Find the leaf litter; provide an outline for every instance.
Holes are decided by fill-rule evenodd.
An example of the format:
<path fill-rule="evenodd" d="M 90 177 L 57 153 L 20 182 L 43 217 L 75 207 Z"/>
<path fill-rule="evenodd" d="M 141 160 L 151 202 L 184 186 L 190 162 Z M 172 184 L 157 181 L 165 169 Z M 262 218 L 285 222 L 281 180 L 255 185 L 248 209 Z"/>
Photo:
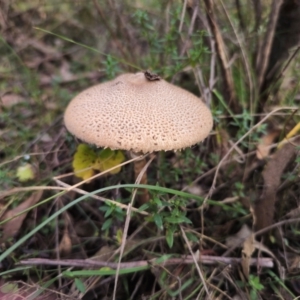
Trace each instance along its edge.
<path fill-rule="evenodd" d="M 4 213 L 5 214 L 1 217 L 0 222 L 5 222 L 5 223 L 1 225 L 1 229 L 2 233 L 0 239 L 0 243 L 4 242 L 8 239 L 16 236 L 19 232 L 19 231 L 22 227 L 23 222 L 27 215 L 28 211 L 23 213 L 22 214 L 23 211 L 28 209 L 35 204 L 41 199 L 43 192 L 44 191 L 39 191 L 35 193 L 34 193 L 25 200 L 21 202 L 18 206 Z M 9 220 L 6 223 L 5 220 Z"/>

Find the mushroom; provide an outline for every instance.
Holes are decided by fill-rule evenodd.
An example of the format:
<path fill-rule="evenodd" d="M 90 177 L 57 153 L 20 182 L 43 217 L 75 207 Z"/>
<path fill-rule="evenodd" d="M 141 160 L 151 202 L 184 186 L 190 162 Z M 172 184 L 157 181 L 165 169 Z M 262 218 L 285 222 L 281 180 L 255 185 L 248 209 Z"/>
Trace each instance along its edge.
<path fill-rule="evenodd" d="M 169 83 L 157 76 L 148 72 L 135 74 L 127 73 L 119 76 L 113 80 L 90 87 L 79 94 L 70 102 L 65 112 L 64 119 L 66 128 L 78 138 L 88 143 L 94 144 L 99 147 L 132 151 L 136 153 L 149 153 L 162 150 L 179 150 L 193 145 L 205 139 L 211 130 L 213 125 L 212 114 L 206 105 L 197 97 L 188 91 Z M 143 184 L 148 181 L 144 177 Z"/>

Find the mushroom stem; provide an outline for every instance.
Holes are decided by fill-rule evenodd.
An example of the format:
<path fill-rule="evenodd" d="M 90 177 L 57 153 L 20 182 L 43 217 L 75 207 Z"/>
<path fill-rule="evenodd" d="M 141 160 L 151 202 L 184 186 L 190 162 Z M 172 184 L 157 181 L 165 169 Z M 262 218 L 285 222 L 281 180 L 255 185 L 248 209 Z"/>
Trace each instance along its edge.
<path fill-rule="evenodd" d="M 134 174 L 136 182 L 137 183 L 142 184 L 146 184 L 148 183 L 147 178 L 147 170 L 144 170 L 147 164 L 147 160 L 145 155 L 143 158 L 138 160 L 134 161 Z M 138 203 L 141 205 L 148 203 L 150 198 L 148 190 L 149 189 L 139 189 L 139 191 L 137 197 Z M 133 152 L 130 152 L 131 156 L 133 157 L 137 155 L 139 155 Z"/>
<path fill-rule="evenodd" d="M 149 194 L 148 190 L 143 188 L 139 190 L 137 197 L 138 202 L 142 205 L 148 202 L 149 200 Z M 146 164 L 146 160 L 144 157 L 142 160 L 134 162 L 134 171 L 135 179 L 137 178 L 142 170 Z M 139 183 L 142 184 L 147 184 L 147 174 L 148 173 L 144 172 Z"/>

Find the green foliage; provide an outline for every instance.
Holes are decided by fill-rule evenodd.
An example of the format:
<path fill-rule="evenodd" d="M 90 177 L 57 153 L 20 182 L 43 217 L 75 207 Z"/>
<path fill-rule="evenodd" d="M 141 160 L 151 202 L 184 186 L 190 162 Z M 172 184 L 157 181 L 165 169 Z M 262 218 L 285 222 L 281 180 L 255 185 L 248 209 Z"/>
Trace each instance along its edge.
<path fill-rule="evenodd" d="M 264 289 L 264 284 L 263 286 L 260 282 L 260 278 L 259 277 L 252 274 L 251 273 L 249 277 L 250 295 L 250 299 L 252 300 L 256 300 L 258 297 L 257 293 L 262 290 Z"/>
<path fill-rule="evenodd" d="M 96 170 L 101 171 L 105 171 L 117 166 L 124 161 L 125 157 L 121 151 L 113 151 L 108 148 L 97 152 L 85 144 L 79 144 L 76 152 L 74 156 L 72 165 L 76 176 L 85 180 L 93 176 Z M 118 167 L 110 171 L 111 174 L 116 174 L 120 172 L 121 168 L 122 167 Z"/>
<path fill-rule="evenodd" d="M 102 226 L 102 230 L 104 231 L 108 231 L 114 221 L 118 221 L 122 222 L 124 220 L 126 213 L 125 211 L 120 208 L 120 207 L 113 203 L 107 202 L 105 202 L 105 204 L 99 208 L 101 211 L 105 213 L 104 216 L 105 220 Z"/>
<path fill-rule="evenodd" d="M 112 79 L 116 77 L 116 76 L 120 71 L 119 65 L 119 61 L 117 59 L 110 55 L 107 55 L 106 58 L 103 63 L 105 68 L 105 72 L 108 79 Z"/>
<path fill-rule="evenodd" d="M 141 38 L 147 45 L 147 55 L 143 55 L 143 59 L 140 63 L 147 69 L 151 66 L 151 69 L 159 74 L 164 78 L 168 78 L 181 71 L 188 66 L 195 66 L 204 62 L 205 60 L 205 55 L 209 53 L 209 49 L 204 45 L 204 37 L 208 34 L 204 31 L 199 30 L 192 33 L 191 40 L 193 46 L 187 53 L 183 54 L 180 53 L 179 45 L 184 37 L 182 35 L 178 30 L 180 19 L 181 10 L 180 6 L 173 6 L 170 12 L 171 17 L 167 32 L 158 31 L 157 29 L 160 25 L 160 20 L 152 16 L 150 17 L 148 11 L 137 9 L 133 14 L 133 24 L 139 28 L 139 34 Z"/>
<path fill-rule="evenodd" d="M 85 293 L 86 292 L 86 288 L 84 283 L 83 282 L 83 281 L 78 278 L 75 278 L 74 280 L 76 288 L 82 293 Z"/>
<path fill-rule="evenodd" d="M 160 194 L 157 194 L 152 192 L 152 196 L 148 204 L 143 207 L 143 211 L 147 207 L 147 211 L 151 214 L 147 219 L 149 222 L 153 222 L 159 230 L 165 230 L 166 234 L 166 240 L 170 248 L 172 248 L 174 240 L 174 235 L 176 231 L 179 231 L 179 225 L 188 224 L 192 224 L 191 220 L 186 217 L 186 212 L 183 208 L 186 204 L 186 199 L 181 198 L 177 197 L 168 201 L 162 200 L 164 196 Z"/>

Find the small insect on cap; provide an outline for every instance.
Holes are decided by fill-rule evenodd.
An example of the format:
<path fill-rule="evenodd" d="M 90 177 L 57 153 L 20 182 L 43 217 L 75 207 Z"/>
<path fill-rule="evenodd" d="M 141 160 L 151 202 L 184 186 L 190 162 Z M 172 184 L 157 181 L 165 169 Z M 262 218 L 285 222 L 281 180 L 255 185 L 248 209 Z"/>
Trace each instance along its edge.
<path fill-rule="evenodd" d="M 80 139 L 88 143 L 94 144 L 99 147 L 108 147 L 112 149 L 122 149 L 145 153 L 163 150 L 176 150 L 191 146 L 201 141 L 207 137 L 212 128 L 213 124 L 211 112 L 199 98 L 189 92 L 169 83 L 146 71 L 145 73 L 125 74 L 119 76 L 113 80 L 88 88 L 75 97 L 67 107 L 64 117 L 65 125 L 70 132 Z"/>

